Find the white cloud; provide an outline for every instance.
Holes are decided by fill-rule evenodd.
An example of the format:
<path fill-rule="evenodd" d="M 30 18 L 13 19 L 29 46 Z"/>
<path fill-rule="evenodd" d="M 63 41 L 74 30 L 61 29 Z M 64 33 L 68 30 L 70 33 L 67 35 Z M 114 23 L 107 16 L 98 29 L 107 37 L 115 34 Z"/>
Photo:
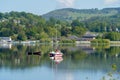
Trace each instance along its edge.
<path fill-rule="evenodd" d="M 120 0 L 105 0 L 105 4 L 113 4 L 118 2 Z"/>
<path fill-rule="evenodd" d="M 57 0 L 60 4 L 61 5 L 65 7 L 73 7 L 74 5 L 75 0 Z"/>

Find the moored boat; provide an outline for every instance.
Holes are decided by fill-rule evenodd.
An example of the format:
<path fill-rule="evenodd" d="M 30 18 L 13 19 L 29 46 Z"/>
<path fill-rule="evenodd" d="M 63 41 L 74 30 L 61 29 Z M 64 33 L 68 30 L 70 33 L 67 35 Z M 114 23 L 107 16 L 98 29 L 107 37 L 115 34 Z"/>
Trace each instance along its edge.
<path fill-rule="evenodd" d="M 54 57 L 55 56 L 55 52 L 53 51 L 52 50 L 49 54 L 50 57 Z"/>
<path fill-rule="evenodd" d="M 60 50 L 56 50 L 55 53 L 55 57 L 62 57 L 63 55 L 63 54 Z"/>
<path fill-rule="evenodd" d="M 28 52 L 27 55 L 41 55 L 41 51 L 37 52 Z"/>
<path fill-rule="evenodd" d="M 51 57 L 62 57 L 63 55 L 63 53 L 59 50 L 54 51 L 56 52 L 52 51 L 50 52 L 49 55 Z"/>

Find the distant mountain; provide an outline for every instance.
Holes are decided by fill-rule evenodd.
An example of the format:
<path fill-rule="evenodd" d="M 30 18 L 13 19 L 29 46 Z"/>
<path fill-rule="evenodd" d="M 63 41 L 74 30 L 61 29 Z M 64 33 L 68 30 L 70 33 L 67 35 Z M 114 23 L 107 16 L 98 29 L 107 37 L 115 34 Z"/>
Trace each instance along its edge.
<path fill-rule="evenodd" d="M 105 8 L 100 10 L 96 8 L 94 9 L 79 9 L 67 8 L 63 8 L 65 9 L 60 9 L 52 11 L 46 14 L 42 15 L 42 17 L 48 20 L 50 17 L 51 19 L 51 17 L 59 20 L 70 21 L 77 19 L 81 21 L 84 21 L 94 17 L 107 17 L 115 15 L 119 13 L 120 13 L 120 8 Z"/>

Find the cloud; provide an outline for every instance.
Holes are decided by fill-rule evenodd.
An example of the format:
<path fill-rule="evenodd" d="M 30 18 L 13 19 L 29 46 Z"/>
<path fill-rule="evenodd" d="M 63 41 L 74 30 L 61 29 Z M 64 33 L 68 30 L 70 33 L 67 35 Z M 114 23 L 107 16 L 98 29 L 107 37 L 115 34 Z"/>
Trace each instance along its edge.
<path fill-rule="evenodd" d="M 61 6 L 68 7 L 73 7 L 74 5 L 75 0 L 57 0 L 60 4 Z"/>
<path fill-rule="evenodd" d="M 120 0 L 105 0 L 105 2 L 104 0 L 105 4 L 113 4 L 118 2 Z"/>

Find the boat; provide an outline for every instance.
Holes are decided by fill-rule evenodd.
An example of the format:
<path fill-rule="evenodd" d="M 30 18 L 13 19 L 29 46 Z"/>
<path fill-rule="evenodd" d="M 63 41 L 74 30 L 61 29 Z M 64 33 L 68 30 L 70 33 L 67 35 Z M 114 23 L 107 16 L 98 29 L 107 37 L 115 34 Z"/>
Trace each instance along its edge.
<path fill-rule="evenodd" d="M 27 55 L 41 55 L 41 54 L 40 50 L 39 52 L 28 52 Z"/>
<path fill-rule="evenodd" d="M 41 52 L 33 52 L 33 55 L 41 55 Z"/>
<path fill-rule="evenodd" d="M 32 52 L 27 52 L 27 55 L 32 55 Z"/>
<path fill-rule="evenodd" d="M 53 51 L 52 50 L 49 54 L 50 57 L 54 57 L 55 56 L 55 52 Z"/>
<path fill-rule="evenodd" d="M 63 54 L 59 49 L 58 51 L 57 47 L 55 51 L 51 51 L 49 54 L 50 57 L 62 57 L 63 55 Z M 57 39 L 57 26 L 56 28 L 56 47 L 58 42 Z M 53 45 L 52 46 L 53 48 Z"/>
<path fill-rule="evenodd" d="M 51 61 L 52 60 L 57 64 L 59 64 L 62 60 L 63 62 L 63 57 L 62 59 L 63 53 L 60 53 L 62 52 L 58 50 L 56 51 L 49 52 L 51 53 L 49 54 L 50 56 Z"/>
<path fill-rule="evenodd" d="M 59 50 L 57 49 L 55 52 L 55 57 L 62 57 L 63 55 L 63 53 Z"/>
<path fill-rule="evenodd" d="M 62 57 L 63 55 L 63 53 L 59 50 L 58 49 L 55 51 L 51 51 L 49 54 L 50 57 Z"/>

